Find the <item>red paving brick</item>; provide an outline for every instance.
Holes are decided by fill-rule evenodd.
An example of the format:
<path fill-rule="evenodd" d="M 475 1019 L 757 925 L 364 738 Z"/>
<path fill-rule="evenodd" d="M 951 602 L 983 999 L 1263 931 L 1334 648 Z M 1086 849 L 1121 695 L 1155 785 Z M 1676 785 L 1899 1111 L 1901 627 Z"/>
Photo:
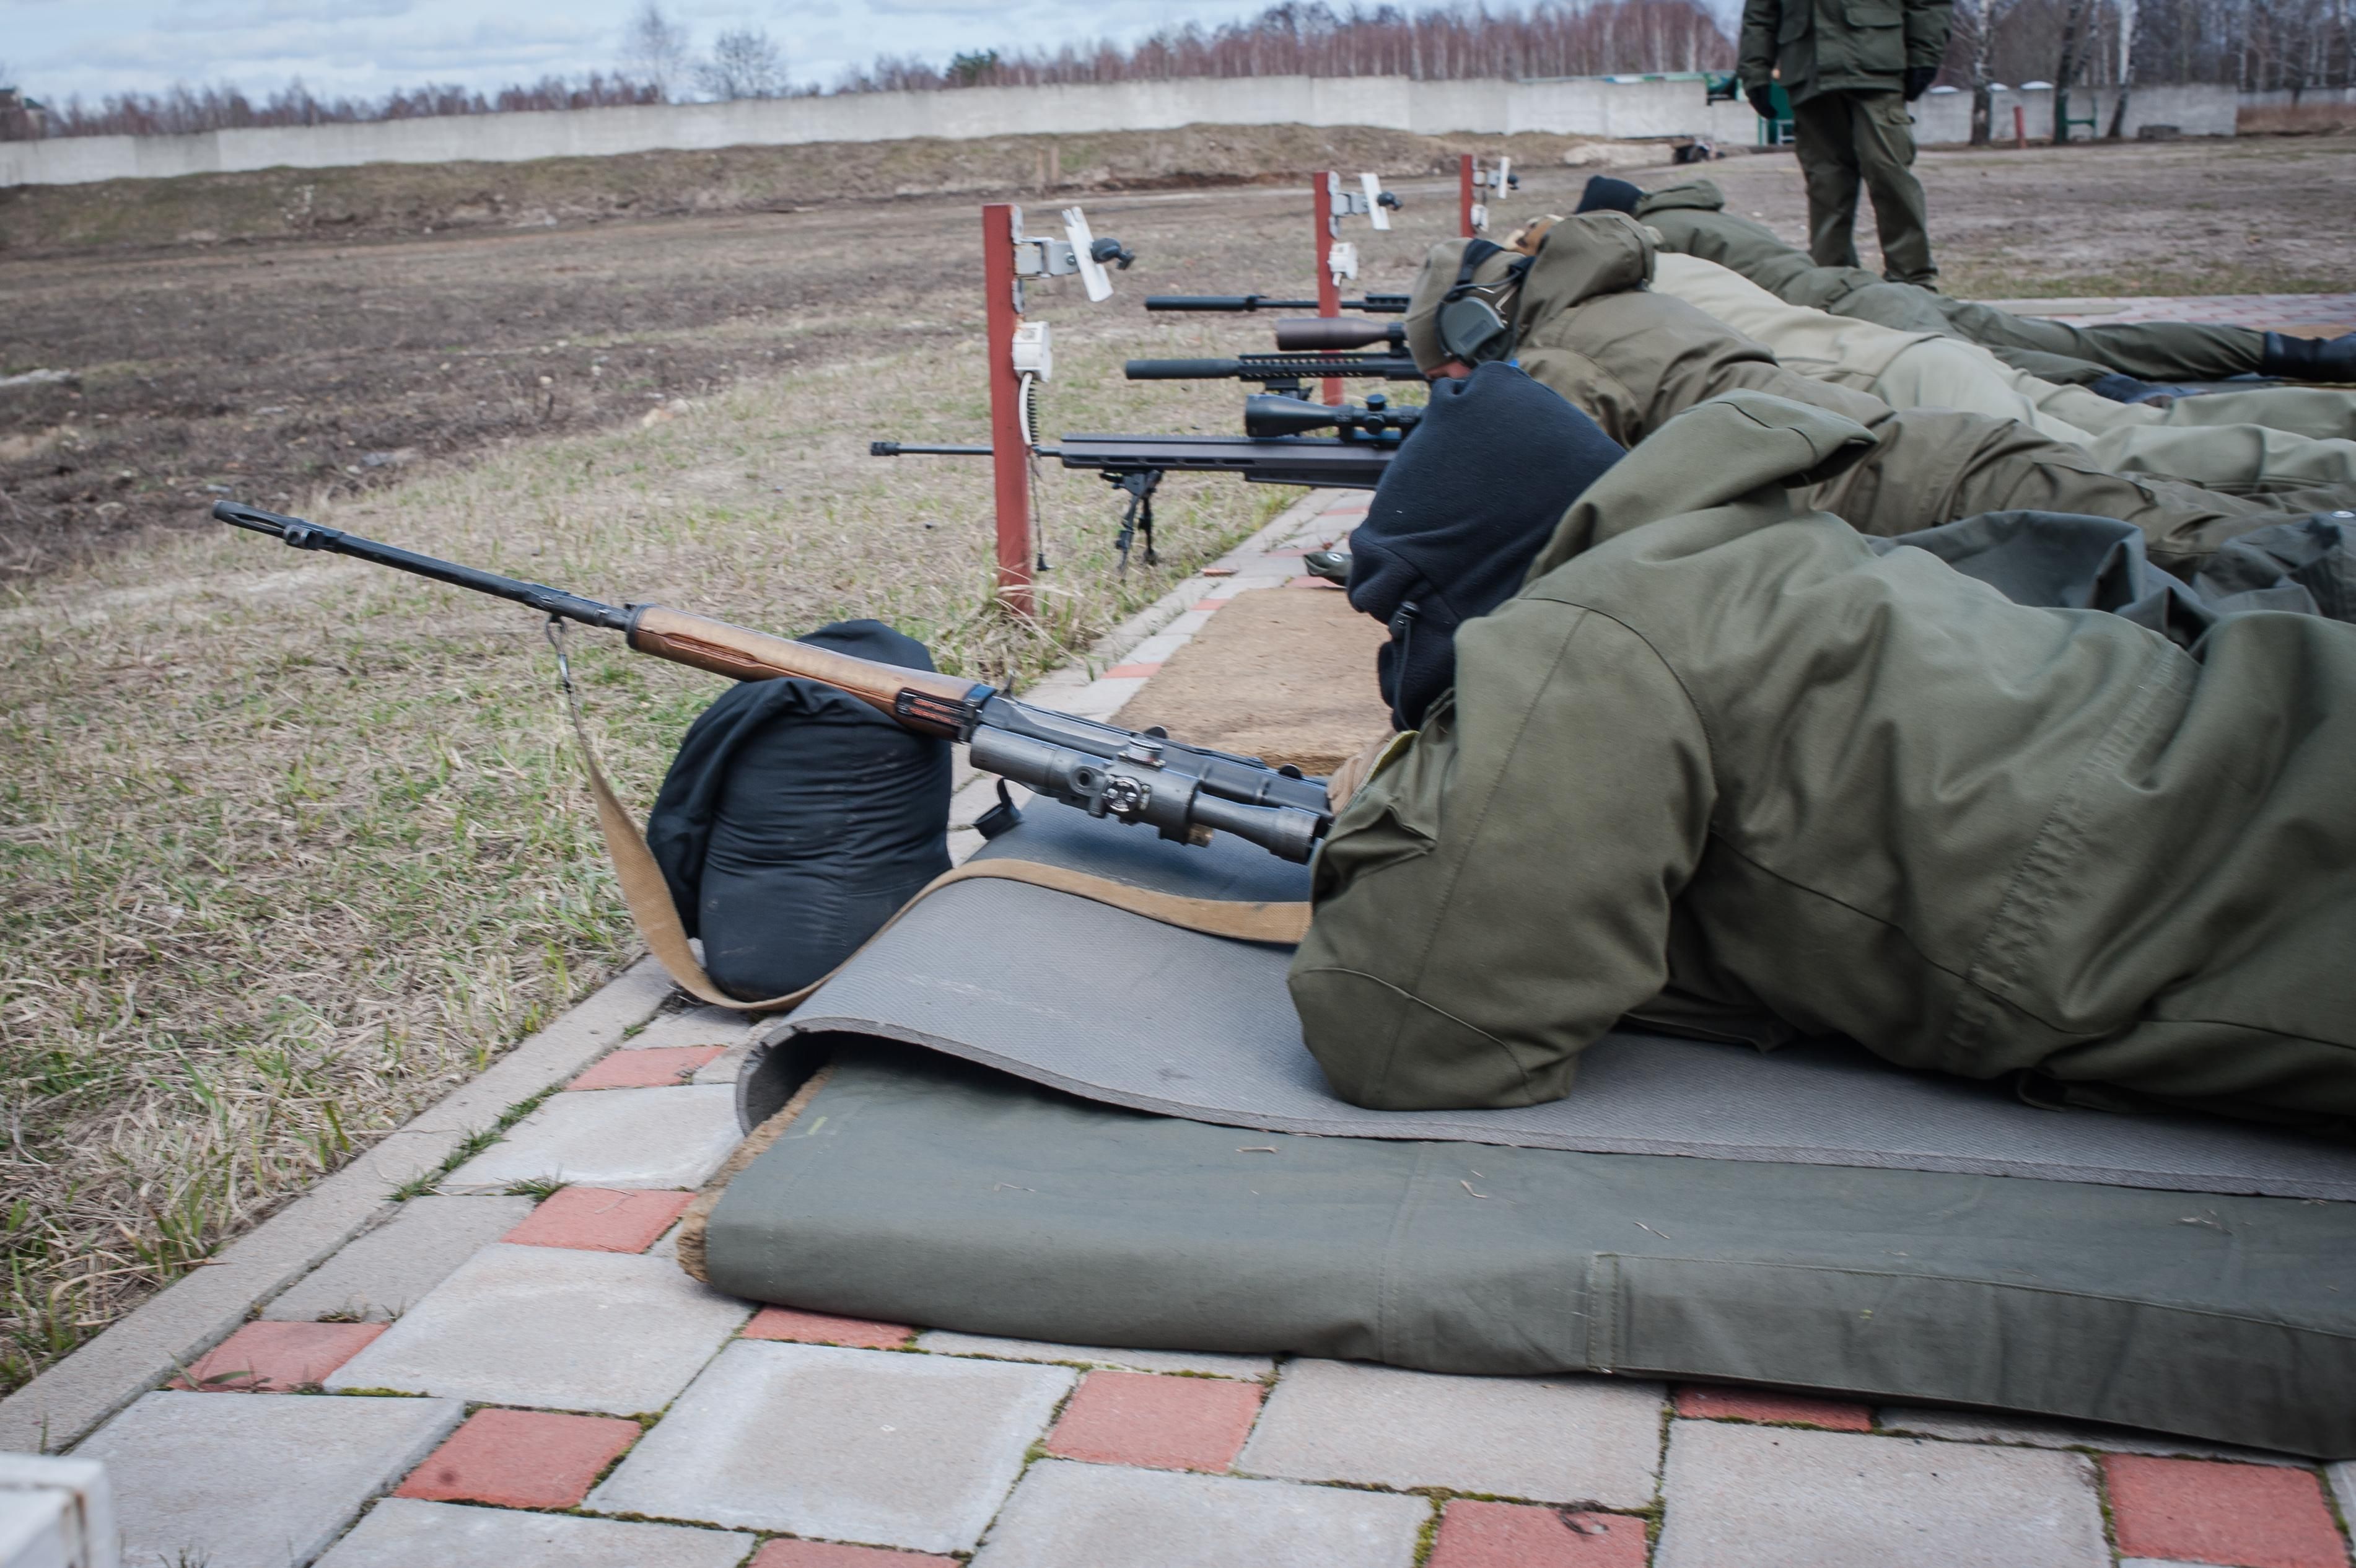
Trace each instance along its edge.
<path fill-rule="evenodd" d="M 1647 1548 L 1644 1520 L 1632 1517 L 1458 1498 L 1447 1505 L 1428 1568 L 1644 1568 Z"/>
<path fill-rule="evenodd" d="M 383 1332 L 390 1325 L 258 1321 L 245 1325 L 187 1369 L 186 1377 L 175 1379 L 169 1387 L 198 1391 L 276 1392 L 319 1382 Z"/>
<path fill-rule="evenodd" d="M 676 1086 L 687 1082 L 696 1070 L 725 1052 L 722 1045 L 618 1050 L 603 1058 L 567 1085 L 569 1090 L 584 1090 Z"/>
<path fill-rule="evenodd" d="M 1871 1412 L 1868 1405 L 1719 1386 L 1688 1384 L 1676 1386 L 1675 1397 L 1677 1416 L 1699 1419 L 1727 1419 L 1766 1423 L 1794 1423 L 1846 1432 L 1871 1432 Z"/>
<path fill-rule="evenodd" d="M 805 1541 L 773 1539 L 755 1556 L 747 1568 L 962 1568 L 956 1559 L 886 1549 Z"/>
<path fill-rule="evenodd" d="M 1215 1472 L 1229 1469 L 1251 1429 L 1264 1391 L 1258 1384 L 1222 1380 L 1101 1370 L 1088 1373 L 1046 1441 L 1047 1451 L 1059 1456 L 1090 1462 Z"/>
<path fill-rule="evenodd" d="M 915 1329 L 906 1326 L 841 1317 L 772 1306 L 761 1309 L 741 1331 L 744 1337 L 880 1349 L 898 1348 L 914 1337 Z"/>
<path fill-rule="evenodd" d="M 1197 602 L 1193 607 L 1196 611 L 1213 611 L 1232 601 L 1225 598 L 1205 598 Z"/>
<path fill-rule="evenodd" d="M 2235 1565 L 2239 1568 L 2348 1568 L 2349 1554 L 2314 1473 L 2286 1467 L 2107 1454 L 2102 1458 L 2123 1556 Z"/>
<path fill-rule="evenodd" d="M 643 1252 L 676 1221 L 694 1195 L 680 1191 L 606 1189 L 588 1187 L 566 1187 L 553 1194 L 501 1240 L 515 1244 L 632 1253 Z"/>
<path fill-rule="evenodd" d="M 396 1496 L 442 1501 L 473 1501 L 516 1508 L 566 1509 L 579 1505 L 600 1475 L 637 1440 L 642 1430 L 636 1422 L 619 1418 L 491 1408 L 477 1412 L 405 1479 Z"/>
<path fill-rule="evenodd" d="M 1106 678 L 1137 678 L 1149 677 L 1162 668 L 1162 663 L 1158 661 L 1121 664 L 1106 671 Z"/>

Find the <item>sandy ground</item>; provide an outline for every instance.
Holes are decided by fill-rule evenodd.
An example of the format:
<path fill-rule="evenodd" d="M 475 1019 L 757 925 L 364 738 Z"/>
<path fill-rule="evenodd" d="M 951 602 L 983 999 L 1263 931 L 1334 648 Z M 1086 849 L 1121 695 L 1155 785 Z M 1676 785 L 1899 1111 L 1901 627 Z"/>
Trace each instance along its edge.
<path fill-rule="evenodd" d="M 635 421 L 666 401 L 878 351 L 970 338 L 980 323 L 973 199 L 960 194 L 654 220 L 547 221 L 351 242 L 187 244 L 0 260 L 0 377 L 46 368 L 70 378 L 0 389 L 0 581 L 35 575 L 158 525 L 186 525 L 218 493 L 296 509 L 513 442 Z M 1983 298 L 2118 294 L 2306 292 L 2356 287 L 2343 215 L 2356 207 L 2356 136 L 1926 153 L 1921 160 L 1951 289 Z M 1220 190 L 1085 195 L 1098 229 L 1130 241 L 1141 258 L 1114 306 L 1088 315 L 1087 331 L 1166 353 L 1181 328 L 1141 312 L 1145 292 L 1309 288 L 1310 228 L 1298 187 L 1273 185 Z M 1409 206 L 1392 235 L 1357 234 L 1375 286 L 1405 287 L 1421 248 L 1451 230 L 1451 184 L 1413 177 L 1397 181 Z M 1800 239 L 1805 203 L 1794 160 L 1777 154 L 1728 158 L 1699 170 L 1724 185 L 1734 206 Z M 1590 170 L 1537 164 L 1505 217 L 1569 207 Z M 1214 319 L 1220 347 L 1266 347 L 1248 321 Z M 1621 171 L 1646 185 L 1683 177 L 1663 157 Z M 944 386 L 945 408 L 971 389 Z"/>

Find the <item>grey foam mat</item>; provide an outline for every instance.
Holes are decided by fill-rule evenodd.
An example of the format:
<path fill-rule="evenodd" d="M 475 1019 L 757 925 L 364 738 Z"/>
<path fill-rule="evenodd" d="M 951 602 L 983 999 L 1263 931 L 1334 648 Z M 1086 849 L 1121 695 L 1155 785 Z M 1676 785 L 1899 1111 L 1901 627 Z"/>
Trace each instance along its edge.
<path fill-rule="evenodd" d="M 2356 1149 L 2259 1126 L 2194 1115 L 2126 1115 L 2029 1108 L 1996 1086 L 1893 1069 L 1845 1042 L 1805 1042 L 1772 1052 L 1617 1031 L 1590 1048 L 1569 1097 L 1535 1108 L 1427 1112 L 1369 1112 L 1334 1098 L 1305 1047 L 1283 982 L 1290 950 L 1201 936 L 1067 895 L 1010 882 L 959 883 L 919 905 L 792 1015 L 783 1036 L 835 1032 L 897 1039 L 948 1053 L 1098 1101 L 1215 1123 L 1291 1133 L 2006 1176 L 2190 1191 L 2356 1200 Z M 1070 865 L 1172 892 L 1228 899 L 1305 898 L 1307 872 L 1224 835 L 1209 849 L 1185 849 L 1041 801 L 1021 827 L 981 852 Z M 756 1122 L 773 1090 L 755 1062 L 739 1080 L 740 1112 Z"/>

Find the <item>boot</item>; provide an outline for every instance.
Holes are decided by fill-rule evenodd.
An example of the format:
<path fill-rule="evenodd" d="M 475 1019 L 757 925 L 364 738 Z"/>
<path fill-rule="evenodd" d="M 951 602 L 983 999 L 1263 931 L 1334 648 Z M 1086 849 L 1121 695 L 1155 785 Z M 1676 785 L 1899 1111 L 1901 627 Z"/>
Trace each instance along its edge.
<path fill-rule="evenodd" d="M 2356 381 L 2356 332 L 2328 339 L 2291 338 L 2269 331 L 2265 335 L 2259 375 L 2310 381 Z"/>

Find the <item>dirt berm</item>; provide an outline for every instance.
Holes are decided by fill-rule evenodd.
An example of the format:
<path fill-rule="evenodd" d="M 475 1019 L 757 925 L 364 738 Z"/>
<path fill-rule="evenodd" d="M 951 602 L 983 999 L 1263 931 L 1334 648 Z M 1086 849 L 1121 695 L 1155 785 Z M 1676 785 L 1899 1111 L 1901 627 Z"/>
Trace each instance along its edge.
<path fill-rule="evenodd" d="M 327 169 L 284 169 L 0 189 L 0 253 L 40 254 L 67 250 L 286 239 L 368 238 L 482 228 L 527 228 L 612 219 L 798 209 L 840 200 L 952 194 L 1037 196 L 1150 188 L 1162 189 L 1297 180 L 1302 169 L 1372 170 L 1396 178 L 1453 173 L 1461 152 L 1558 166 L 1569 148 L 1580 147 L 1580 162 L 1658 161 L 1658 147 L 1550 135 L 1432 137 L 1365 127 L 1192 125 L 1167 132 L 739 147 L 498 163 L 380 164 Z"/>

